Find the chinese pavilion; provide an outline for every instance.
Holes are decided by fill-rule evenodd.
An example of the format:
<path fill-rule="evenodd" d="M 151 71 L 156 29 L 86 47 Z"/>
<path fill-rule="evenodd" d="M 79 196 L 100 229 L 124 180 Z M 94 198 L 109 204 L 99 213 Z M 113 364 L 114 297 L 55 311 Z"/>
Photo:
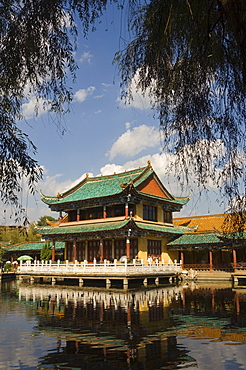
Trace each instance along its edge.
<path fill-rule="evenodd" d="M 59 212 L 60 216 L 59 221 L 48 226 L 37 229 L 44 239 L 52 242 L 52 261 L 56 259 L 55 252 L 57 242 L 65 242 L 64 260 L 73 261 L 92 261 L 96 258 L 102 260 L 120 259 L 123 255 L 130 259 L 138 258 L 146 261 L 149 255 L 165 262 L 173 261 L 178 258 L 178 251 L 168 251 L 167 244 L 191 229 L 181 225 L 174 225 L 172 219 L 173 212 L 179 211 L 188 201 L 189 197 L 175 197 L 168 192 L 148 162 L 146 167 L 106 176 L 90 177 L 88 176 L 74 187 L 54 197 L 41 195 L 43 201 L 53 211 Z"/>

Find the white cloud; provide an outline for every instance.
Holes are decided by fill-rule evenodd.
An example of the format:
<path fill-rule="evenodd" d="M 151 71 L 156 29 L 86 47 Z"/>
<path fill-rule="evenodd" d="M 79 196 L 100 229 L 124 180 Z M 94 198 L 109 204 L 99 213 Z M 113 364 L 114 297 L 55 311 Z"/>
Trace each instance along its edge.
<path fill-rule="evenodd" d="M 85 173 L 75 180 L 69 180 L 61 181 L 62 174 L 57 174 L 53 176 L 46 175 L 42 181 L 37 185 L 37 189 L 41 190 L 44 195 L 51 196 L 55 196 L 59 193 L 63 193 L 68 190 L 74 187 L 86 177 Z M 37 221 L 41 217 L 45 215 L 50 215 L 55 218 L 58 217 L 57 212 L 53 212 L 42 202 L 40 198 L 41 198 L 39 194 L 37 194 L 36 199 L 37 197 L 36 204 L 31 204 L 31 198 L 30 200 L 27 214 L 29 219 L 32 221 Z M 93 176 L 93 174 L 89 173 L 89 177 Z M 44 174 L 46 171 L 44 169 Z"/>
<path fill-rule="evenodd" d="M 150 88 L 148 88 L 144 91 L 140 88 L 138 87 L 139 79 L 139 73 L 137 72 L 131 82 L 128 88 L 129 95 L 131 96 L 131 100 L 126 102 L 120 98 L 117 99 L 121 108 L 129 108 L 131 107 L 136 108 L 141 110 L 145 110 L 151 108 L 152 105 L 151 92 Z"/>
<path fill-rule="evenodd" d="M 74 100 L 78 102 L 82 102 L 86 100 L 85 99 L 89 96 L 92 95 L 95 90 L 95 87 L 93 86 L 91 86 L 86 89 L 81 89 L 77 91 L 74 95 Z"/>
<path fill-rule="evenodd" d="M 131 125 L 131 123 L 130 122 L 126 122 L 125 125 L 126 129 L 129 130 Z"/>
<path fill-rule="evenodd" d="M 65 175 L 59 174 L 57 174 L 53 176 L 45 176 L 44 180 L 39 184 L 39 188 L 42 188 L 42 193 L 49 196 L 56 196 L 58 192 L 63 193 L 68 190 L 75 186 L 80 182 L 86 177 L 86 173 L 85 173 L 75 180 L 71 180 L 59 181 L 60 178 Z M 93 174 L 89 172 L 89 176 L 93 176 Z"/>
<path fill-rule="evenodd" d="M 104 176 L 110 175 L 114 173 L 120 173 L 125 171 L 126 170 L 125 166 L 122 166 L 114 164 L 107 164 L 100 169 L 100 173 Z"/>
<path fill-rule="evenodd" d="M 113 85 L 109 83 L 102 83 L 102 86 L 106 88 L 110 87 Z"/>
<path fill-rule="evenodd" d="M 156 146 L 160 143 L 160 137 L 159 130 L 152 126 L 142 125 L 141 126 L 135 127 L 132 130 L 128 129 L 125 133 L 120 136 L 112 146 L 108 154 L 110 159 L 111 160 L 120 154 L 121 155 L 130 157 L 135 155 L 148 148 L 152 148 Z M 125 127 L 131 127 L 128 122 Z"/>
<path fill-rule="evenodd" d="M 47 100 L 46 100 L 42 98 L 37 98 L 34 96 L 30 98 L 30 99 L 27 103 L 23 103 L 22 106 L 22 112 L 23 116 L 26 120 L 34 118 L 36 116 L 40 116 L 48 112 L 49 110 L 50 105 Z"/>
<path fill-rule="evenodd" d="M 113 173 L 118 173 L 135 169 L 139 167 L 143 167 L 147 165 L 148 161 L 150 161 L 152 166 L 160 179 L 163 181 L 163 184 L 167 183 L 167 179 L 168 175 L 167 168 L 170 163 L 172 159 L 173 155 L 164 153 L 160 154 L 157 153 L 153 155 L 146 155 L 139 158 L 135 160 L 126 162 L 124 165 L 111 164 L 107 164 L 100 169 L 100 173 L 103 175 L 109 175 Z M 174 172 L 171 171 L 169 174 L 170 177 L 174 175 Z"/>
<path fill-rule="evenodd" d="M 88 52 L 84 52 L 81 57 L 80 56 L 79 62 L 84 63 L 82 62 L 86 62 L 90 64 L 91 62 L 91 60 L 93 56 L 89 50 Z"/>

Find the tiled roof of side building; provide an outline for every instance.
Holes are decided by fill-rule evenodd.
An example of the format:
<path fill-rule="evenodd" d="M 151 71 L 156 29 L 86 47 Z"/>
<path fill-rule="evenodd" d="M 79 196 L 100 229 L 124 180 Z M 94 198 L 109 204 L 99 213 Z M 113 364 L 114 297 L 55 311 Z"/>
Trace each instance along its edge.
<path fill-rule="evenodd" d="M 26 251 L 30 251 L 34 250 L 38 251 L 42 249 L 43 245 L 47 242 L 43 242 L 28 242 L 20 243 L 6 247 L 6 252 L 11 252 Z M 57 242 L 56 245 L 56 249 L 64 249 L 65 247 L 65 243 L 63 242 Z"/>
<path fill-rule="evenodd" d="M 190 227 L 194 227 L 197 226 L 197 232 L 213 232 L 217 231 L 222 232 L 222 226 L 225 219 L 225 215 L 223 214 L 218 214 L 214 215 L 194 216 L 187 217 L 173 218 L 173 223 L 177 225 L 182 225 Z"/>
<path fill-rule="evenodd" d="M 223 244 L 222 240 L 215 234 L 203 233 L 199 234 L 193 233 L 191 234 L 185 234 L 173 241 L 168 243 L 168 247 L 174 246 L 179 247 L 202 246 L 205 245 L 210 245 Z"/>
<path fill-rule="evenodd" d="M 0 242 L 0 247 L 4 247 L 4 248 L 8 246 L 9 244 L 9 242 L 1 241 Z"/>

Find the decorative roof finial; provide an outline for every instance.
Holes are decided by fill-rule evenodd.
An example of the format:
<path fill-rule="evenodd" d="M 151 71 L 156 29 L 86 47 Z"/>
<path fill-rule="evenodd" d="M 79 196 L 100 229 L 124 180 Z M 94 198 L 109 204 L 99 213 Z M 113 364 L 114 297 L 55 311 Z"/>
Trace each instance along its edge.
<path fill-rule="evenodd" d="M 86 173 L 86 179 L 90 178 L 89 177 L 89 173 Z"/>
<path fill-rule="evenodd" d="M 149 160 L 148 159 L 147 163 L 150 168 L 151 166 L 151 161 Z"/>

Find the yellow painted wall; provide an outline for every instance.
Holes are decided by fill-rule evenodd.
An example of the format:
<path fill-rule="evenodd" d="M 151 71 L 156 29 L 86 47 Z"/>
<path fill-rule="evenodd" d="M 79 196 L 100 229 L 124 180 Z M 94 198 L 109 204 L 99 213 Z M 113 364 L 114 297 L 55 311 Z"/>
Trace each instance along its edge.
<path fill-rule="evenodd" d="M 177 259 L 177 263 L 181 262 L 179 260 L 179 256 L 178 251 L 168 251 L 169 258 L 170 258 L 173 263 L 175 259 L 176 261 Z"/>
<path fill-rule="evenodd" d="M 149 235 L 148 237 L 138 238 L 138 258 L 144 260 L 144 262 L 147 262 L 148 257 L 147 252 L 147 239 L 156 240 L 160 240 L 160 238 Z M 162 250 L 161 257 L 164 262 L 167 263 L 171 260 L 173 263 L 176 259 L 178 263 L 178 252 L 174 251 L 171 251 L 167 250 L 167 240 L 164 236 L 161 240 Z"/>
<path fill-rule="evenodd" d="M 164 221 L 163 218 L 163 212 L 162 205 L 158 205 L 157 210 L 157 220 L 158 222 L 162 222 Z"/>
<path fill-rule="evenodd" d="M 147 260 L 147 238 L 138 238 L 138 257 L 139 259 L 143 259 L 145 263 Z"/>
<path fill-rule="evenodd" d="M 172 263 L 173 261 L 178 259 L 178 252 L 176 251 L 169 251 L 167 248 L 167 244 L 168 242 L 166 238 L 164 236 L 162 239 L 162 260 L 166 263 L 167 263 L 171 260 Z M 179 262 L 178 260 L 177 262 Z"/>
<path fill-rule="evenodd" d="M 136 219 L 142 220 L 143 218 L 143 205 L 141 201 L 139 204 L 136 204 L 136 216 L 135 214 Z"/>
<path fill-rule="evenodd" d="M 150 203 L 146 202 L 141 202 L 141 203 L 136 205 L 136 213 L 135 218 L 139 220 L 143 220 L 143 204 L 149 205 L 148 204 Z M 157 222 L 163 222 L 163 212 L 162 205 L 158 205 L 157 208 Z"/>

